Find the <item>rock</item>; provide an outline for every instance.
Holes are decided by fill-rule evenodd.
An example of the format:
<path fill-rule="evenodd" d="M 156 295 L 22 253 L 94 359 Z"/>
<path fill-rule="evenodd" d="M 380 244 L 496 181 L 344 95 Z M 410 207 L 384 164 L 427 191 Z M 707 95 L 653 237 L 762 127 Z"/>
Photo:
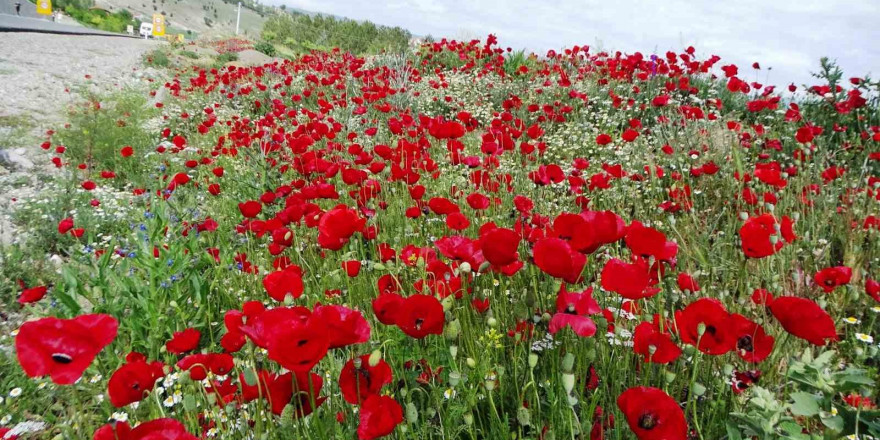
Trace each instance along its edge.
<path fill-rule="evenodd" d="M 22 147 L 17 149 L 10 149 L 0 150 L 0 162 L 10 165 L 14 168 L 20 168 L 26 170 L 32 169 L 34 167 L 34 163 L 24 155 L 25 151 Z"/>

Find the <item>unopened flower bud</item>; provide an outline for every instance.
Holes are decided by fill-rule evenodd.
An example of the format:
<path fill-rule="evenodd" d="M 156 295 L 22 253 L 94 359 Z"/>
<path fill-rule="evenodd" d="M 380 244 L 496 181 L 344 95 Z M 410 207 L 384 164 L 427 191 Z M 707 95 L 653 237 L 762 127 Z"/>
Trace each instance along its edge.
<path fill-rule="evenodd" d="M 377 366 L 382 359 L 382 355 L 381 351 L 377 349 L 372 352 L 368 360 L 369 366 L 373 367 Z"/>
<path fill-rule="evenodd" d="M 564 389 L 565 389 L 566 393 L 570 393 L 573 389 L 575 381 L 574 375 L 570 373 L 564 373 L 562 376 L 562 381 Z"/>
<path fill-rule="evenodd" d="M 574 361 L 575 359 L 573 354 L 569 352 L 564 357 L 562 363 L 562 371 L 568 373 L 572 372 L 573 368 Z"/>

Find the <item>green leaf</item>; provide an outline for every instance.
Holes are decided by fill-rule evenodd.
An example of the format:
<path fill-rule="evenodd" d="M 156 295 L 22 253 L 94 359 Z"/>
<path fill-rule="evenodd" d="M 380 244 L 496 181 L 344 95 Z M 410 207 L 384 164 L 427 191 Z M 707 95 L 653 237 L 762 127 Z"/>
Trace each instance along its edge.
<path fill-rule="evenodd" d="M 804 392 L 797 392 L 790 395 L 794 402 L 790 406 L 791 411 L 794 415 L 801 416 L 805 416 L 809 417 L 818 414 L 820 410 L 816 397 L 812 394 Z"/>
<path fill-rule="evenodd" d="M 838 416 L 832 416 L 828 417 L 822 417 L 821 420 L 824 425 L 829 428 L 835 431 L 839 432 L 843 430 L 844 426 L 844 421 L 842 417 Z"/>
<path fill-rule="evenodd" d="M 726 422 L 726 429 L 728 440 L 742 440 L 742 437 L 737 426 L 730 421 Z"/>

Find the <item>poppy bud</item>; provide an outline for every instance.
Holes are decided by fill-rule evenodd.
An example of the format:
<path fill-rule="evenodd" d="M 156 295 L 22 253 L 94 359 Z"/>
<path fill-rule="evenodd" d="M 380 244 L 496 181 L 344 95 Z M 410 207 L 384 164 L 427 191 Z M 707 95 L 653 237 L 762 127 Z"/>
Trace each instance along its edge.
<path fill-rule="evenodd" d="M 416 406 L 412 402 L 408 402 L 406 406 L 406 418 L 409 424 L 415 424 L 418 419 L 418 411 Z"/>
<path fill-rule="evenodd" d="M 488 326 L 491 328 L 497 328 L 498 324 L 497 320 L 493 317 L 490 317 L 487 321 Z"/>
<path fill-rule="evenodd" d="M 187 394 L 189 395 L 184 396 L 183 402 L 183 406 L 185 410 L 190 411 L 194 410 L 196 408 L 196 404 L 195 400 L 192 395 Z"/>
<path fill-rule="evenodd" d="M 528 409 L 522 406 L 517 410 L 517 420 L 520 426 L 531 426 L 530 417 L 530 413 Z"/>
<path fill-rule="evenodd" d="M 461 332 L 461 325 L 457 319 L 448 323 L 445 328 L 444 333 L 445 337 L 450 340 L 454 340 L 458 338 Z"/>
<path fill-rule="evenodd" d="M 532 290 L 526 290 L 525 297 L 525 303 L 528 308 L 531 308 L 535 306 L 536 300 L 534 293 Z"/>
<path fill-rule="evenodd" d="M 296 413 L 296 409 L 293 405 L 288 403 L 283 409 L 281 415 L 281 425 L 286 428 L 293 428 L 294 423 L 293 422 L 297 417 Z"/>
<path fill-rule="evenodd" d="M 740 212 L 739 215 L 739 216 L 742 221 L 746 221 L 749 217 L 748 213 L 744 212 Z"/>
<path fill-rule="evenodd" d="M 482 272 L 490 266 L 490 264 L 487 260 L 480 265 L 478 272 Z"/>
<path fill-rule="evenodd" d="M 670 384 L 675 380 L 676 376 L 676 374 L 672 372 L 667 371 L 664 375 L 665 383 Z"/>
<path fill-rule="evenodd" d="M 449 373 L 449 384 L 453 387 L 457 386 L 460 382 L 461 376 L 459 372 L 454 371 Z"/>
<path fill-rule="evenodd" d="M 700 383 L 699 384 L 698 382 L 693 384 L 692 390 L 695 396 L 702 396 L 706 391 L 706 387 Z"/>
<path fill-rule="evenodd" d="M 475 368 L 476 364 L 475 360 L 472 358 L 468 357 L 466 360 L 466 365 L 471 368 Z"/>
<path fill-rule="evenodd" d="M 384 264 L 380 263 L 374 263 L 372 266 L 374 270 L 380 270 L 382 271 L 386 270 L 386 266 Z"/>
<path fill-rule="evenodd" d="M 256 374 L 253 369 L 249 368 L 248 368 L 244 370 L 243 374 L 244 382 L 249 386 L 255 386 L 257 383 L 257 378 Z"/>
<path fill-rule="evenodd" d="M 697 332 L 698 336 L 702 337 L 705 333 L 706 329 L 706 327 L 705 323 L 701 322 L 697 325 Z"/>
<path fill-rule="evenodd" d="M 377 349 L 372 352 L 368 360 L 368 363 L 370 367 L 376 367 L 382 359 L 382 355 L 381 351 Z"/>
<path fill-rule="evenodd" d="M 551 319 L 552 318 L 550 314 L 545 312 L 540 316 L 540 320 L 545 323 L 548 323 Z"/>
<path fill-rule="evenodd" d="M 468 412 L 463 415 L 463 419 L 466 425 L 470 426 L 473 425 L 474 421 L 474 417 L 472 413 Z"/>
<path fill-rule="evenodd" d="M 496 382 L 493 380 L 485 380 L 484 384 L 487 391 L 493 391 L 496 385 Z"/>
<path fill-rule="evenodd" d="M 733 365 L 729 364 L 725 364 L 722 368 L 723 374 L 725 377 L 730 375 L 733 374 L 734 369 Z"/>
<path fill-rule="evenodd" d="M 467 262 L 464 262 L 459 265 L 459 269 L 461 273 L 468 274 L 472 271 L 471 265 Z"/>
<path fill-rule="evenodd" d="M 570 373 L 573 369 L 574 359 L 575 361 L 574 356 L 573 354 L 569 352 L 564 357 L 562 363 L 562 371 L 566 373 Z"/>
<path fill-rule="evenodd" d="M 455 358 L 456 360 L 458 349 L 459 348 L 455 345 L 451 345 L 449 348 L 450 354 L 454 361 Z"/>
<path fill-rule="evenodd" d="M 284 298 L 284 300 L 283 302 L 285 306 L 289 306 L 293 305 L 294 299 L 294 297 L 292 293 L 287 293 Z"/>
<path fill-rule="evenodd" d="M 538 355 L 534 353 L 530 353 L 528 357 L 528 364 L 530 368 L 535 368 L 538 362 Z"/>

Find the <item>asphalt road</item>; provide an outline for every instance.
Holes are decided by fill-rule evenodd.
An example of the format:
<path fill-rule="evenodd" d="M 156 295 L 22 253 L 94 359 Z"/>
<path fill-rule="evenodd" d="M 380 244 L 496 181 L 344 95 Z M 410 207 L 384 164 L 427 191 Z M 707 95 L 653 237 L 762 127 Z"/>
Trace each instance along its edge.
<path fill-rule="evenodd" d="M 36 13 L 36 5 L 26 0 L 0 0 L 0 14 L 16 15 L 15 6 L 16 2 L 20 3 L 20 15 L 24 17 L 38 18 L 42 16 Z"/>
<path fill-rule="evenodd" d="M 40 15 L 36 13 L 36 5 L 27 0 L 0 0 L 0 32 L 34 32 L 79 35 L 94 35 L 131 37 L 129 35 L 113 33 L 85 27 L 53 22 L 49 16 Z M 20 15 L 16 15 L 15 6 L 17 1 L 21 3 Z"/>

